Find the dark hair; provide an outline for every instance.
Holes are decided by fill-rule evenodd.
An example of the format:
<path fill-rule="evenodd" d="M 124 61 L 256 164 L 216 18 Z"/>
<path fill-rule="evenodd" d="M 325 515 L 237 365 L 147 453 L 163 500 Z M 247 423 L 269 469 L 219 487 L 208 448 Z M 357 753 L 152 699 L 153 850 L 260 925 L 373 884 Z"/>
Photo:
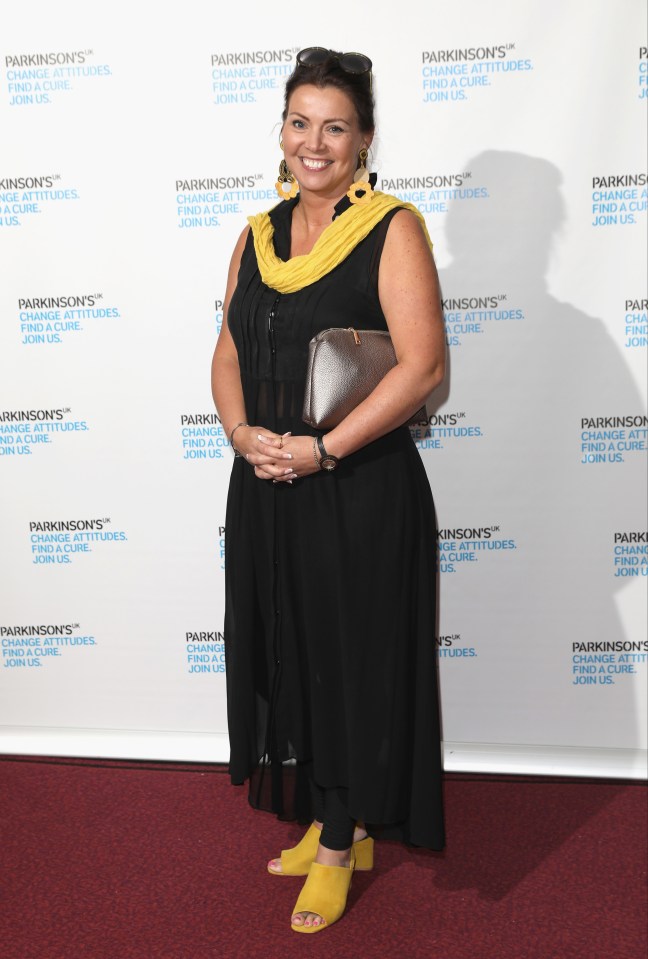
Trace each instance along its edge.
<path fill-rule="evenodd" d="M 343 54 L 331 50 L 331 56 L 323 63 L 305 66 L 297 64 L 286 82 L 282 118 L 284 122 L 288 112 L 288 104 L 293 92 L 302 85 L 313 85 L 320 88 L 334 87 L 346 94 L 353 103 L 361 132 L 366 133 L 373 132 L 375 128 L 374 111 L 375 106 L 371 86 L 371 73 L 356 74 L 342 70 L 338 58 Z"/>

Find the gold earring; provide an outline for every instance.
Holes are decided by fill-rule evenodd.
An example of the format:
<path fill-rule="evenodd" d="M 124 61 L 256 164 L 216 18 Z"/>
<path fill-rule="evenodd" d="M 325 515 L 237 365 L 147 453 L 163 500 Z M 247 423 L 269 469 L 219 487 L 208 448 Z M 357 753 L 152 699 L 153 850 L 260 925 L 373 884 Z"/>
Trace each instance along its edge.
<path fill-rule="evenodd" d="M 369 175 L 366 167 L 366 163 L 368 155 L 368 150 L 363 147 L 359 152 L 358 157 L 356 173 L 354 177 L 354 182 L 357 182 L 361 180 L 368 182 Z"/>
<path fill-rule="evenodd" d="M 298 191 L 298 185 L 292 172 L 290 171 L 284 158 L 280 161 L 278 179 L 275 185 L 276 192 L 281 199 L 288 200 L 294 197 Z M 284 148 L 283 139 L 280 137 L 279 146 L 282 152 Z"/>
<path fill-rule="evenodd" d="M 372 186 L 369 179 L 369 173 L 366 167 L 368 152 L 367 148 L 363 147 L 359 152 L 358 157 L 358 164 L 353 183 L 347 193 L 347 195 L 353 204 L 365 204 L 371 201 L 374 195 Z"/>
<path fill-rule="evenodd" d="M 282 159 L 279 166 L 278 180 L 275 184 L 276 191 L 279 197 L 284 200 L 290 200 L 298 193 L 299 186 L 294 176 L 287 166 L 285 159 Z"/>

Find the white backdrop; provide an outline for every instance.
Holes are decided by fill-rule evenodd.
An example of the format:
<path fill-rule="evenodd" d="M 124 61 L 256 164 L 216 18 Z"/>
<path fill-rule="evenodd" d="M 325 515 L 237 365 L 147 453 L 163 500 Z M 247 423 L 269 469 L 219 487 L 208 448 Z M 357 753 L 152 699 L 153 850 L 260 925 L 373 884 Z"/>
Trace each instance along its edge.
<path fill-rule="evenodd" d="M 643 0 L 567 0 L 556 6 L 541 0 L 417 4 L 377 2 L 364 14 L 331 0 L 323 26 L 318 12 L 284 15 L 255 0 L 237 18 L 202 0 L 161 5 L 37 0 L 7 10 L 0 39 L 0 347 L 0 472 L 2 480 L 0 751 L 222 761 L 228 758 L 223 668 L 223 561 L 225 499 L 232 454 L 210 401 L 209 372 L 231 250 L 248 214 L 274 206 L 282 85 L 298 49 L 312 44 L 366 52 L 373 59 L 379 126 L 370 161 L 380 188 L 416 203 L 426 216 L 442 279 L 451 375 L 431 403 L 429 429 L 416 433 L 438 506 L 441 581 L 439 644 L 446 769 L 644 776 L 646 691 L 645 597 L 648 556 L 645 506 L 647 292 L 645 275 L 647 190 L 645 120 L 648 79 L 647 35 Z"/>

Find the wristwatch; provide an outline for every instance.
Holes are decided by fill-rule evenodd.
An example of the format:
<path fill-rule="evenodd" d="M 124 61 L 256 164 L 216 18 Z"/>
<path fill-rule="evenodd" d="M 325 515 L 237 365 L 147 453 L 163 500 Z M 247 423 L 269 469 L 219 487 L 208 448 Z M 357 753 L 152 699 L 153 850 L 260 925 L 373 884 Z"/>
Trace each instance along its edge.
<path fill-rule="evenodd" d="M 320 468 L 328 472 L 334 471 L 339 466 L 339 458 L 327 453 L 324 445 L 322 436 L 317 436 L 317 444 L 320 454 Z"/>

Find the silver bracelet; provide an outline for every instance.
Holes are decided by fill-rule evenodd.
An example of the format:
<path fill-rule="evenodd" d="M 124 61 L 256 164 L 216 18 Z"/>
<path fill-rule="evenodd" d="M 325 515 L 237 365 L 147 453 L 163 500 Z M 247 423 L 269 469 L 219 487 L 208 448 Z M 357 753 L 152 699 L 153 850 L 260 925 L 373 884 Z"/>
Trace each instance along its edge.
<path fill-rule="evenodd" d="M 317 454 L 317 437 L 313 437 L 313 453 L 316 465 L 319 471 L 321 467 L 320 461 Z"/>
<path fill-rule="evenodd" d="M 233 441 L 234 434 L 239 427 L 244 426 L 249 426 L 249 424 L 244 422 L 238 422 L 232 430 L 230 434 L 229 441 L 232 448 L 234 452 L 235 456 L 241 456 L 240 452 L 236 448 Z"/>

